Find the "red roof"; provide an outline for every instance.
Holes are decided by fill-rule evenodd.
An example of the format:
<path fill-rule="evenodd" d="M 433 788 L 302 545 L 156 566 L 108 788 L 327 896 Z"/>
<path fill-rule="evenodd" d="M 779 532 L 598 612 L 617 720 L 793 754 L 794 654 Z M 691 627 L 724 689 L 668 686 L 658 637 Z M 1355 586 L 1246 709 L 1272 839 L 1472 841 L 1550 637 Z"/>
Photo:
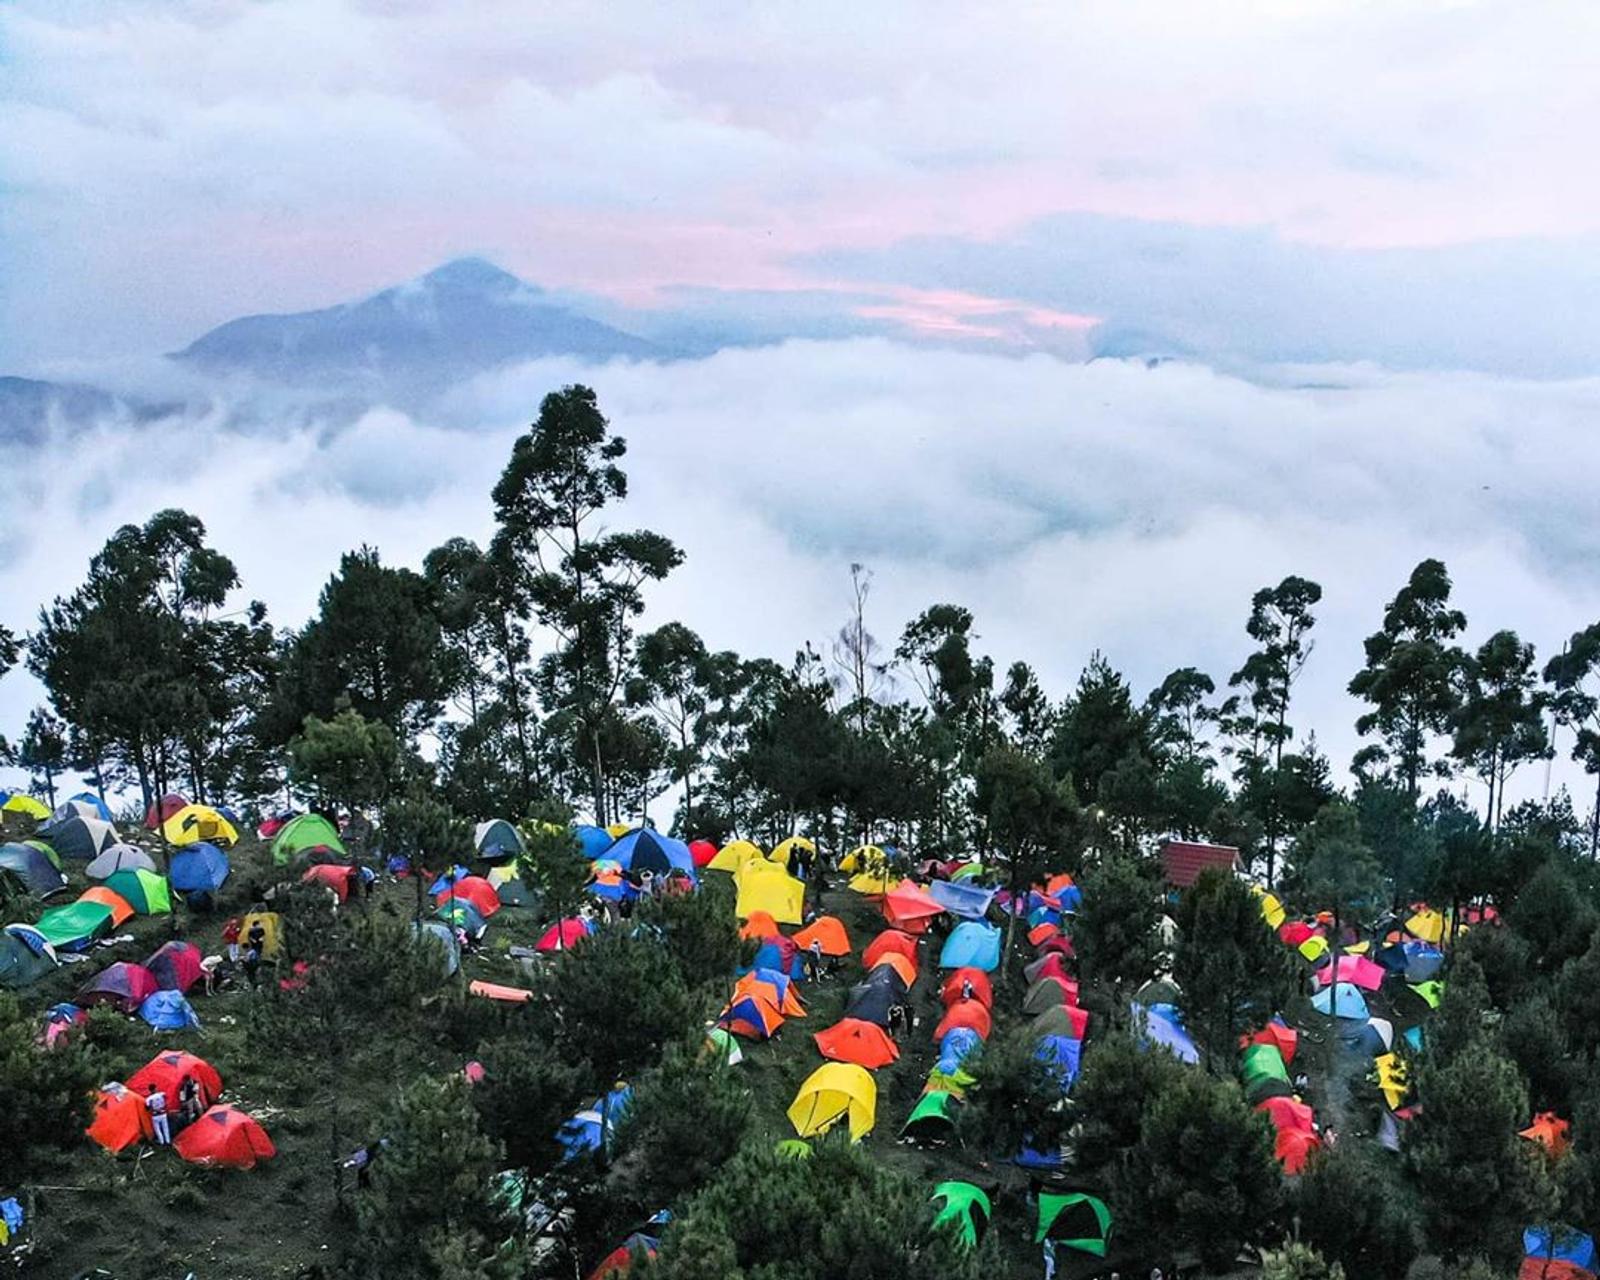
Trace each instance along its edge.
<path fill-rule="evenodd" d="M 1203 871 L 1213 867 L 1231 871 L 1239 867 L 1239 850 L 1235 847 L 1196 842 L 1169 840 L 1162 843 L 1160 850 L 1165 877 L 1170 886 L 1181 889 L 1191 887 Z"/>

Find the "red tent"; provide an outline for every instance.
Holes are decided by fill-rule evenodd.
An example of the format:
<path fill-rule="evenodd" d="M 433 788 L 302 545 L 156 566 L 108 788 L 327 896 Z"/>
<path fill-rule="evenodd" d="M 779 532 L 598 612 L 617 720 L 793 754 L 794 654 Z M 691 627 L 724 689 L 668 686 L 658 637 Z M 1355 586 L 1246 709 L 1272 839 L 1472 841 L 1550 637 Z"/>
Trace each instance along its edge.
<path fill-rule="evenodd" d="M 202 954 L 192 943 L 174 940 L 166 943 L 147 959 L 144 966 L 155 978 L 162 989 L 186 992 L 202 977 Z"/>
<path fill-rule="evenodd" d="M 1039 948 L 1041 954 L 1059 953 L 1067 957 L 1076 958 L 1075 949 L 1071 939 L 1063 935 L 1057 934 L 1044 942 Z"/>
<path fill-rule="evenodd" d="M 354 880 L 359 873 L 355 867 L 337 864 L 317 864 L 308 867 L 301 877 L 302 883 L 319 883 L 331 889 L 342 903 L 347 900 Z M 465 896 L 458 893 L 458 897 Z"/>
<path fill-rule="evenodd" d="M 873 1071 L 896 1061 L 899 1056 L 899 1049 L 883 1028 L 872 1022 L 854 1018 L 845 1018 L 824 1032 L 818 1033 L 813 1037 L 820 1053 L 827 1059 L 855 1064 Z"/>
<path fill-rule="evenodd" d="M 1596 1280 L 1595 1273 L 1565 1259 L 1547 1259 L 1537 1256 L 1525 1256 L 1517 1275 L 1517 1280 Z"/>
<path fill-rule="evenodd" d="M 252 1169 L 260 1159 L 269 1159 L 276 1155 L 276 1149 L 263 1128 L 254 1119 L 230 1106 L 217 1104 L 177 1135 L 173 1145 L 180 1157 L 189 1162 L 207 1166 L 218 1165 L 239 1169 Z"/>
<path fill-rule="evenodd" d="M 890 923 L 900 928 L 919 933 L 931 918 L 944 912 L 945 908 L 931 897 L 927 890 L 913 882 L 904 881 L 883 896 L 883 913 Z"/>
<path fill-rule="evenodd" d="M 993 1004 L 993 994 L 989 977 L 983 970 L 964 966 L 952 972 L 943 985 L 940 998 L 946 1007 L 963 998 L 962 992 L 965 986 L 970 983 L 972 991 L 971 997 L 992 1010 Z"/>
<path fill-rule="evenodd" d="M 972 999 L 958 1001 L 949 1007 L 935 1029 L 933 1036 L 935 1043 L 941 1041 L 948 1032 L 959 1027 L 967 1027 L 976 1031 L 982 1039 L 988 1040 L 992 1027 L 990 1012 L 979 1000 Z"/>
<path fill-rule="evenodd" d="M 1275 1143 L 1275 1154 L 1286 1174 L 1295 1175 L 1302 1171 L 1312 1152 L 1321 1147 L 1321 1142 L 1316 1134 L 1298 1129 L 1281 1128 L 1277 1132 Z"/>
<path fill-rule="evenodd" d="M 1073 981 L 1066 967 L 1063 955 L 1052 952 L 1026 966 L 1023 972 L 1029 985 L 1045 977 L 1056 977 L 1068 982 Z"/>
<path fill-rule="evenodd" d="M 697 868 L 706 866 L 715 858 L 718 851 L 717 846 L 708 841 L 702 840 L 696 840 L 689 843 L 688 847 L 694 864 Z"/>
<path fill-rule="evenodd" d="M 1250 1035 L 1241 1038 L 1241 1048 L 1253 1045 L 1268 1045 L 1278 1049 L 1286 1066 L 1292 1064 L 1297 1047 L 1298 1033 L 1295 1029 L 1279 1022 L 1270 1022 L 1266 1027 Z"/>
<path fill-rule="evenodd" d="M 589 935 L 589 927 L 582 919 L 568 918 L 550 927 L 534 946 L 537 951 L 548 952 L 571 948 Z"/>
<path fill-rule="evenodd" d="M 894 950 L 916 964 L 917 940 L 908 934 L 899 930 L 890 929 L 882 932 L 869 944 L 862 958 L 864 968 L 871 969 L 886 952 Z"/>
<path fill-rule="evenodd" d="M 176 793 L 168 793 L 161 798 L 158 803 L 152 804 L 145 815 L 144 825 L 147 830 L 155 830 L 163 823 L 190 804 L 188 798 Z"/>
<path fill-rule="evenodd" d="M 436 904 L 441 904 L 453 899 L 470 903 L 486 921 L 499 910 L 502 904 L 494 887 L 487 879 L 477 876 L 467 876 L 442 889 L 435 897 Z"/>
<path fill-rule="evenodd" d="M 97 1098 L 91 1123 L 86 1131 L 87 1136 L 107 1150 L 114 1153 L 142 1140 L 154 1140 L 153 1126 L 143 1095 L 125 1089 L 121 1091 L 101 1091 Z"/>
<path fill-rule="evenodd" d="M 1289 1097 L 1279 1097 L 1267 1098 L 1254 1109 L 1268 1115 L 1276 1130 L 1297 1129 L 1308 1133 L 1315 1131 L 1313 1111 L 1310 1107 Z"/>
<path fill-rule="evenodd" d="M 183 1079 L 187 1076 L 192 1076 L 200 1090 L 202 1101 L 209 1105 L 219 1097 L 223 1088 L 222 1078 L 208 1062 L 187 1052 L 169 1050 L 158 1055 L 128 1079 L 127 1086 L 131 1091 L 146 1095 L 159 1089 L 167 1094 L 170 1100 L 175 1099 Z"/>
<path fill-rule="evenodd" d="M 1289 946 L 1298 947 L 1312 937 L 1318 936 L 1318 931 L 1304 921 L 1296 920 L 1287 921 L 1277 930 L 1281 941 Z"/>
<path fill-rule="evenodd" d="M 129 1014 L 136 1012 L 140 1004 L 161 987 L 156 978 L 145 966 L 123 962 L 116 962 L 100 972 L 81 989 L 76 1002 L 81 1005 L 103 1003 L 110 1004 Z"/>

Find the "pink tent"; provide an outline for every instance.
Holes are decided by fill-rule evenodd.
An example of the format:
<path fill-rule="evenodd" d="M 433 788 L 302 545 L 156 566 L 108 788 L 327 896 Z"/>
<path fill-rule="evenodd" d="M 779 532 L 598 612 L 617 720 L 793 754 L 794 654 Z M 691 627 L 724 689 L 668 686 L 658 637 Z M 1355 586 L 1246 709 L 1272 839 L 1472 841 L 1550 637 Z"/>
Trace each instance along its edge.
<path fill-rule="evenodd" d="M 570 918 L 551 926 L 536 944 L 535 950 L 546 952 L 569 949 L 581 940 L 589 935 L 589 927 L 582 919 Z"/>
<path fill-rule="evenodd" d="M 1348 982 L 1367 991 L 1376 991 L 1381 985 L 1387 973 L 1386 968 L 1363 956 L 1342 955 L 1331 964 L 1322 966 L 1313 976 L 1318 987 L 1326 986 L 1332 979 L 1336 967 L 1339 981 Z"/>

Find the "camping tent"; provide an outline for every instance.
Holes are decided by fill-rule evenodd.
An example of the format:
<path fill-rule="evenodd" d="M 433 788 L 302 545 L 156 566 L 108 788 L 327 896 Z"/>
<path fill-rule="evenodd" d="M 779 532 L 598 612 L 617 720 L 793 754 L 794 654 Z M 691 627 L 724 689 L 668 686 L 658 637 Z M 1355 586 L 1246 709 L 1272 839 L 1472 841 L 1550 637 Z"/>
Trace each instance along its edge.
<path fill-rule="evenodd" d="M 1387 971 L 1383 966 L 1363 956 L 1353 955 L 1342 955 L 1318 969 L 1313 976 L 1317 987 L 1327 986 L 1336 969 L 1339 980 L 1367 991 L 1377 991 L 1381 986 Z"/>
<path fill-rule="evenodd" d="M 957 1028 L 970 1028 L 986 1041 L 991 1034 L 992 1022 L 989 1010 L 981 1001 L 975 999 L 958 1000 L 948 1008 L 934 1030 L 933 1037 L 935 1042 L 942 1041 L 947 1033 Z"/>
<path fill-rule="evenodd" d="M 50 818 L 50 810 L 35 798 L 23 793 L 5 793 L 5 799 L 0 804 L 0 812 L 21 814 L 39 821 L 44 821 Z"/>
<path fill-rule="evenodd" d="M 899 1059 L 899 1049 L 883 1028 L 876 1023 L 863 1019 L 847 1017 L 825 1031 L 818 1033 L 813 1037 L 819 1052 L 829 1060 L 852 1063 L 874 1071 Z"/>
<path fill-rule="evenodd" d="M 500 910 L 502 904 L 494 887 L 486 878 L 475 876 L 468 876 L 444 887 L 435 894 L 435 903 L 440 906 L 452 900 L 468 903 L 475 908 L 483 919 L 487 920 Z"/>
<path fill-rule="evenodd" d="M 172 909 L 169 888 L 165 878 L 152 871 L 131 870 L 118 870 L 105 880 L 104 887 L 124 899 L 139 915 L 170 914 Z"/>
<path fill-rule="evenodd" d="M 786 1112 L 799 1137 L 808 1138 L 825 1132 L 842 1119 L 847 1119 L 851 1140 L 859 1140 L 870 1132 L 875 1122 L 876 1087 L 868 1070 L 853 1063 L 831 1062 L 818 1068 L 804 1081 Z"/>
<path fill-rule="evenodd" d="M 702 839 L 689 841 L 688 846 L 694 865 L 698 869 L 707 867 L 715 858 L 718 851 L 716 846 L 709 841 Z"/>
<path fill-rule="evenodd" d="M 844 924 L 835 916 L 819 916 L 811 924 L 800 930 L 792 938 L 800 951 L 809 951 L 814 941 L 819 943 L 823 956 L 840 957 L 850 954 L 851 946 Z"/>
<path fill-rule="evenodd" d="M 935 1069 L 946 1075 L 953 1075 L 960 1069 L 965 1059 L 984 1042 L 973 1028 L 959 1027 L 948 1032 L 939 1043 L 939 1057 Z"/>
<path fill-rule="evenodd" d="M 156 1030 L 179 1030 L 189 1027 L 200 1028 L 200 1022 L 189 1003 L 182 993 L 176 990 L 158 990 L 146 998 L 138 1007 L 138 1015 Z"/>
<path fill-rule="evenodd" d="M 1041 1191 L 1038 1203 L 1038 1224 L 1035 1237 L 1036 1242 L 1052 1239 L 1069 1248 L 1080 1250 L 1102 1258 L 1106 1256 L 1107 1240 L 1112 1224 L 1112 1215 L 1106 1205 L 1096 1197 L 1082 1193 L 1061 1193 Z"/>
<path fill-rule="evenodd" d="M 591 824 L 578 824 L 573 829 L 573 834 L 578 844 L 583 857 L 590 859 L 598 858 L 607 851 L 616 839 L 605 829 Z"/>
<path fill-rule="evenodd" d="M 200 1091 L 201 1101 L 208 1106 L 219 1097 L 223 1089 L 223 1082 L 218 1072 L 206 1061 L 184 1050 L 165 1050 L 153 1058 L 128 1079 L 127 1086 L 130 1090 L 146 1095 L 157 1090 L 165 1092 L 169 1099 L 176 1098 L 184 1077 L 192 1077 Z"/>
<path fill-rule="evenodd" d="M 1039 1039 L 1035 1047 L 1034 1059 L 1043 1064 L 1054 1081 L 1061 1096 L 1066 1096 L 1080 1073 L 1081 1063 L 1082 1040 L 1063 1036 L 1047 1036 Z"/>
<path fill-rule="evenodd" d="M 952 1093 L 942 1091 L 929 1091 L 920 1097 L 899 1133 L 901 1137 L 919 1145 L 946 1141 L 955 1135 L 956 1125 L 954 1113 L 960 1102 Z"/>
<path fill-rule="evenodd" d="M 263 935 L 262 958 L 266 960 L 272 960 L 278 955 L 281 945 L 281 921 L 277 912 L 251 912 L 240 918 L 240 938 L 241 946 L 246 946 L 253 930 L 259 923 Z"/>
<path fill-rule="evenodd" d="M 197 842 L 177 852 L 171 858 L 169 880 L 171 887 L 183 893 L 202 894 L 214 893 L 225 883 L 231 871 L 230 861 L 222 850 L 209 842 Z"/>
<path fill-rule="evenodd" d="M 419 946 L 437 948 L 444 978 L 454 975 L 459 970 L 460 956 L 459 946 L 453 930 L 441 920 L 415 921 L 413 927 Z"/>
<path fill-rule="evenodd" d="M 568 918 L 550 926 L 535 945 L 535 949 L 542 952 L 548 952 L 569 949 L 588 936 L 591 928 L 586 921 L 576 918 Z"/>
<path fill-rule="evenodd" d="M 676 870 L 693 879 L 697 875 L 693 856 L 685 843 L 650 829 L 642 829 L 630 833 L 617 840 L 606 852 L 605 857 L 618 863 L 622 869 L 636 874 L 648 871 L 655 876 L 664 877 Z"/>
<path fill-rule="evenodd" d="M 707 865 L 707 869 L 736 873 L 745 862 L 764 857 L 762 850 L 755 844 L 747 840 L 733 840 L 722 847 Z"/>
<path fill-rule="evenodd" d="M 931 1199 L 938 1208 L 933 1224 L 935 1228 L 948 1224 L 952 1225 L 959 1240 L 969 1249 L 975 1248 L 981 1241 L 992 1216 L 992 1210 L 989 1198 L 980 1188 L 966 1181 L 948 1181 L 936 1185 Z"/>
<path fill-rule="evenodd" d="M 209 806 L 190 804 L 162 822 L 161 831 L 169 844 L 180 847 L 203 841 L 230 846 L 238 843 L 238 832 L 231 822 L 217 810 Z"/>
<path fill-rule="evenodd" d="M 899 930 L 887 929 L 877 935 L 867 947 L 862 958 L 863 966 L 869 969 L 888 951 L 898 952 L 906 957 L 915 965 L 917 953 L 917 942 L 915 938 Z"/>
<path fill-rule="evenodd" d="M 1058 1005 L 1070 1005 L 1078 1003 L 1076 986 L 1056 977 L 1044 977 L 1030 986 L 1024 996 L 1022 1012 L 1030 1016 L 1037 1016 Z"/>
<path fill-rule="evenodd" d="M 763 859 L 756 859 L 743 863 L 736 873 L 737 894 L 736 913 L 742 920 L 757 912 L 767 912 L 777 923 L 800 924 L 803 917 L 804 883 L 789 875 L 783 866 Z"/>
<path fill-rule="evenodd" d="M 64 890 L 68 881 L 42 847 L 30 844 L 13 842 L 0 845 L 0 870 L 12 873 L 29 893 L 42 899 Z"/>
<path fill-rule="evenodd" d="M 1175 1006 L 1164 1004 L 1144 1006 L 1135 1001 L 1132 1006 L 1133 1021 L 1142 1043 L 1164 1046 L 1183 1062 L 1196 1063 L 1200 1061 L 1199 1051 L 1184 1025 L 1181 1013 Z"/>
<path fill-rule="evenodd" d="M 970 998 L 978 1000 L 993 1009 L 993 993 L 988 975 L 981 968 L 963 967 L 954 970 L 945 980 L 940 993 L 942 1003 L 947 1006 L 962 998 Z M 970 989 L 970 996 L 963 995 Z"/>
<path fill-rule="evenodd" d="M 990 973 L 999 966 L 1002 937 L 999 928 L 976 921 L 964 921 L 953 929 L 942 948 L 939 963 L 941 968 L 974 967 Z"/>
<path fill-rule="evenodd" d="M 1272 1096 L 1287 1095 L 1291 1090 L 1287 1069 L 1280 1052 L 1273 1045 L 1251 1045 L 1241 1053 L 1239 1067 L 1247 1099 L 1254 1105 Z"/>
<path fill-rule="evenodd" d="M 87 862 L 93 859 L 117 840 L 115 830 L 111 824 L 100 819 L 72 816 L 57 822 L 52 822 L 37 828 L 36 837 L 48 844 L 60 857 Z"/>
<path fill-rule="evenodd" d="M 126 1087 L 113 1090 L 102 1090 L 97 1096 L 91 1122 L 86 1131 L 87 1136 L 109 1152 L 117 1153 L 142 1140 L 154 1141 L 154 1130 L 144 1096 Z"/>
<path fill-rule="evenodd" d="M 276 1149 L 263 1128 L 253 1118 L 229 1105 L 216 1105 L 179 1133 L 173 1143 L 174 1151 L 186 1161 L 204 1166 L 220 1166 L 238 1169 L 252 1169 L 259 1160 L 268 1159 L 276 1155 Z"/>
<path fill-rule="evenodd" d="M 41 935 L 56 948 L 71 951 L 83 950 L 94 940 L 109 933 L 114 926 L 112 909 L 102 903 L 80 899 L 76 902 L 47 910 L 38 919 L 37 928 Z"/>
<path fill-rule="evenodd" d="M 30 926 L 17 924 L 8 926 L 0 933 L 0 989 L 19 989 L 39 980 L 54 969 L 57 963 L 53 947 L 40 931 Z"/>
<path fill-rule="evenodd" d="M 791 836 L 775 846 L 767 857 L 771 862 L 787 867 L 797 851 L 803 850 L 814 855 L 817 850 L 814 842 L 803 836 Z"/>
<path fill-rule="evenodd" d="M 84 870 L 89 879 L 102 881 L 119 871 L 126 870 L 132 871 L 141 870 L 154 873 L 158 870 L 155 862 L 147 853 L 133 845 L 118 842 L 110 845 L 93 859 Z"/>
<path fill-rule="evenodd" d="M 503 819 L 493 819 L 476 825 L 474 836 L 474 844 L 480 856 L 488 861 L 497 862 L 515 858 L 524 853 L 525 849 L 519 833 L 511 823 Z"/>
<path fill-rule="evenodd" d="M 556 1134 L 556 1140 L 566 1151 L 565 1160 L 599 1150 L 604 1142 L 608 1147 L 618 1125 L 631 1105 L 633 1097 L 632 1086 L 623 1086 L 596 1100 L 591 1107 L 577 1113 L 562 1124 Z"/>
<path fill-rule="evenodd" d="M 706 1033 L 705 1053 L 715 1057 L 719 1064 L 726 1066 L 739 1065 L 743 1060 L 743 1052 L 734 1036 L 724 1028 L 712 1026 Z"/>
<path fill-rule="evenodd" d="M 137 914 L 132 905 L 114 891 L 101 885 L 95 885 L 87 889 L 80 895 L 79 902 L 104 906 L 111 912 L 112 927 L 117 928 Z"/>
<path fill-rule="evenodd" d="M 1321 988 L 1312 998 L 1311 1005 L 1319 1013 L 1330 1016 L 1335 1013 L 1339 1018 L 1365 1022 L 1370 1016 L 1369 1008 L 1360 990 L 1350 982 L 1342 981 Z"/>
<path fill-rule="evenodd" d="M 733 996 L 718 1019 L 717 1025 L 732 1034 L 759 1041 L 768 1040 L 780 1029 L 785 1020 L 784 1015 L 767 995 L 755 990 Z"/>
<path fill-rule="evenodd" d="M 340 903 L 347 901 L 353 884 L 359 877 L 359 869 L 353 866 L 334 863 L 319 863 L 307 867 L 301 876 L 301 884 L 319 884 L 332 891 Z"/>
<path fill-rule="evenodd" d="M 889 923 L 903 930 L 915 933 L 923 930 L 930 919 L 944 913 L 945 908 L 929 894 L 927 890 L 909 879 L 900 883 L 883 895 L 882 906 L 883 913 Z"/>
<path fill-rule="evenodd" d="M 865 1020 L 886 1028 L 889 1021 L 889 1010 L 904 1000 L 905 988 L 898 974 L 887 968 L 873 970 L 865 981 L 852 987 L 848 994 L 844 1011 L 844 1017 Z"/>
<path fill-rule="evenodd" d="M 168 793 L 163 796 L 147 810 L 144 820 L 146 830 L 157 831 L 160 825 L 187 807 L 190 801 L 184 796 L 177 793 Z"/>
<path fill-rule="evenodd" d="M 79 792 L 68 799 L 65 803 L 74 806 L 81 815 L 95 817 L 107 822 L 113 822 L 114 818 L 109 806 L 96 794 L 89 792 Z"/>
<path fill-rule="evenodd" d="M 146 960 L 144 967 L 155 977 L 160 989 L 185 993 L 202 977 L 202 955 L 195 945 L 185 941 L 173 940 L 164 944 Z"/>
<path fill-rule="evenodd" d="M 145 999 L 159 989 L 157 979 L 144 966 L 117 961 L 97 974 L 82 987 L 76 999 L 79 1005 L 110 1004 L 129 1014 L 135 1012 Z"/>
<path fill-rule="evenodd" d="M 274 863 L 282 865 L 299 855 L 316 850 L 325 850 L 342 857 L 348 856 L 336 829 L 328 819 L 319 814 L 307 813 L 294 818 L 279 830 L 272 843 L 272 855 Z"/>
<path fill-rule="evenodd" d="M 898 952 L 886 952 L 877 961 L 868 972 L 869 980 L 880 969 L 887 969 L 897 976 L 903 990 L 909 990 L 917 979 L 917 969 L 914 963 Z"/>

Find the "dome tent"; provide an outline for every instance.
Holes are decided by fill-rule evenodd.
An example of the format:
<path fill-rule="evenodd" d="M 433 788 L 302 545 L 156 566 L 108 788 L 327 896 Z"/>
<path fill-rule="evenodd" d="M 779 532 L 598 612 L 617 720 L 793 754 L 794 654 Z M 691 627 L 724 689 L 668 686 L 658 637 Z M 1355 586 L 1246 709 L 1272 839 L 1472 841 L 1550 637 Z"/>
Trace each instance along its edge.
<path fill-rule="evenodd" d="M 207 894 L 217 892 L 231 873 L 230 862 L 226 854 L 216 846 L 208 842 L 201 841 L 188 846 L 171 857 L 169 882 L 172 888 L 184 893 Z"/>
<path fill-rule="evenodd" d="M 265 1131 L 254 1119 L 230 1106 L 217 1104 L 177 1135 L 172 1145 L 179 1156 L 188 1162 L 208 1166 L 214 1165 L 249 1170 L 260 1160 L 276 1156 L 276 1149 Z"/>
<path fill-rule="evenodd" d="M 847 1121 L 851 1138 L 858 1141 L 872 1130 L 875 1122 L 876 1087 L 870 1074 L 862 1067 L 849 1063 L 829 1062 L 818 1068 L 804 1081 L 787 1111 L 788 1116 L 799 1137 L 808 1138 L 825 1132 L 842 1119 Z"/>
<path fill-rule="evenodd" d="M 316 850 L 326 850 L 342 857 L 349 856 L 332 822 L 319 814 L 309 813 L 298 816 L 284 825 L 273 838 L 272 855 L 275 864 L 282 865 L 299 855 Z"/>
<path fill-rule="evenodd" d="M 121 870 L 155 872 L 159 869 L 149 854 L 133 845 L 118 842 L 110 845 L 90 861 L 84 872 L 92 880 L 105 880 Z"/>
<path fill-rule="evenodd" d="M 75 816 L 40 826 L 35 835 L 46 843 L 61 857 L 86 862 L 91 860 L 116 841 L 116 833 L 111 824 L 98 819 Z"/>
<path fill-rule="evenodd" d="M 61 891 L 67 887 L 67 880 L 47 854 L 40 847 L 21 843 L 8 843 L 0 846 L 0 870 L 13 874 L 29 894 L 42 899 Z"/>

